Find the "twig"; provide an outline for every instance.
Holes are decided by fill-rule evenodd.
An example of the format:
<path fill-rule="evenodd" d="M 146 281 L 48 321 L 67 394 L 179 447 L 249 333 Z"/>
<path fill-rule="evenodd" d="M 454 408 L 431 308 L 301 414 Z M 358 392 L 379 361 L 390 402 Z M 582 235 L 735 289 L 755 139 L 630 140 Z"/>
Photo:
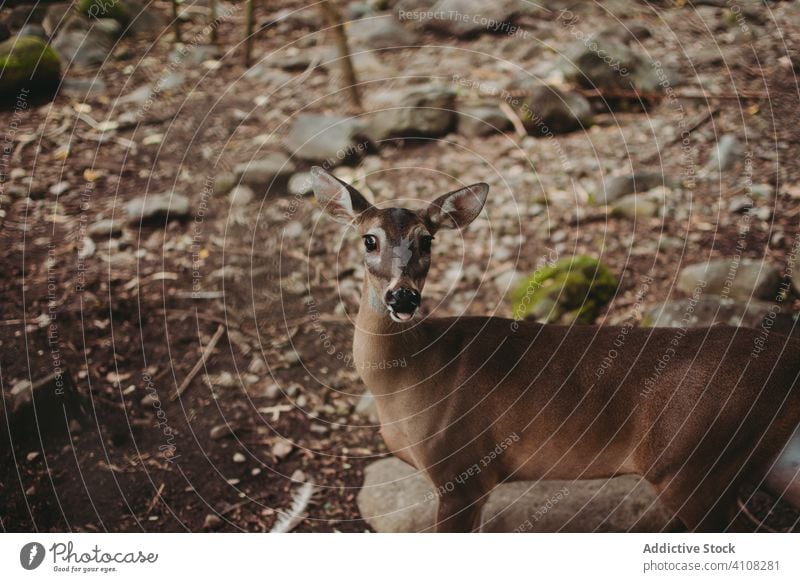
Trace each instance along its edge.
<path fill-rule="evenodd" d="M 500 109 L 512 124 L 518 136 L 522 138 L 526 136 L 527 132 L 522 121 L 518 115 L 506 101 L 501 101 L 499 105 Z"/>
<path fill-rule="evenodd" d="M 180 397 L 182 394 L 188 387 L 194 378 L 205 365 L 206 360 L 212 352 L 225 330 L 225 325 L 220 325 L 204 349 L 202 354 L 199 360 L 192 369 L 177 389 L 175 393 L 170 400 L 173 401 Z"/>
<path fill-rule="evenodd" d="M 151 512 L 154 508 L 160 498 L 161 494 L 165 487 L 165 482 L 161 484 L 148 505 L 145 515 L 147 518 Z"/>
<path fill-rule="evenodd" d="M 334 41 L 337 47 L 337 51 L 342 64 L 345 81 L 352 105 L 359 111 L 362 106 L 357 84 L 357 79 L 353 65 L 346 35 L 342 21 L 341 16 L 336 8 L 330 0 L 321 0 L 319 5 L 334 37 Z"/>
<path fill-rule="evenodd" d="M 174 38 L 175 42 L 180 43 L 182 42 L 179 15 L 178 0 L 172 0 L 171 4 L 172 6 L 173 27 L 174 31 Z"/>
<path fill-rule="evenodd" d="M 251 66 L 253 41 L 254 23 L 254 4 L 253 0 L 246 0 L 246 28 L 245 45 L 244 64 L 247 69 Z"/>
<path fill-rule="evenodd" d="M 657 91 L 643 92 L 632 90 L 617 90 L 583 89 L 580 88 L 576 91 L 588 98 L 620 98 L 650 100 L 661 100 L 666 94 Z M 717 93 L 713 94 L 702 92 L 691 93 L 689 92 L 675 92 L 675 97 L 681 99 L 688 99 L 711 100 L 719 99 L 724 100 L 737 100 L 764 99 L 768 98 L 768 94 L 763 92 L 743 92 Z"/>
<path fill-rule="evenodd" d="M 773 533 L 787 533 L 785 532 L 781 532 L 767 525 L 761 520 L 752 514 L 740 498 L 737 497 L 737 504 L 742 514 L 749 520 L 758 527 L 762 528 L 768 532 Z"/>

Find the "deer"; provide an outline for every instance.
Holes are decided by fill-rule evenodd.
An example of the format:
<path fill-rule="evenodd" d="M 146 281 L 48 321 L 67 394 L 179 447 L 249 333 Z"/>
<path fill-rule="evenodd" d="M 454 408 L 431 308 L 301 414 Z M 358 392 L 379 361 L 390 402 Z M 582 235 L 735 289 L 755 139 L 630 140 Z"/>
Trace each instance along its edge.
<path fill-rule="evenodd" d="M 364 384 L 374 396 L 384 442 L 394 455 L 424 475 L 437 490 L 436 532 L 473 532 L 481 530 L 481 511 L 494 486 L 511 481 L 604 479 L 630 474 L 639 476 L 653 486 L 658 498 L 676 517 L 677 526 L 690 531 L 732 531 L 739 520 L 738 489 L 748 481 L 764 487 L 800 509 L 800 341 L 773 333 L 764 339 L 759 330 L 724 326 L 685 329 L 629 326 L 623 347 L 619 347 L 620 325 L 560 325 L 490 316 L 433 317 L 420 315 L 422 294 L 431 263 L 434 237 L 442 231 L 467 228 L 483 210 L 490 187 L 484 183 L 468 185 L 440 196 L 420 210 L 372 204 L 352 186 L 316 166 L 311 179 L 316 200 L 326 215 L 356 230 L 363 243 L 365 274 L 353 339 L 353 362 Z M 405 366 L 380 366 L 376 363 L 403 361 Z M 656 376 L 653 368 L 668 357 Z M 603 361 L 603 374 L 594 373 Z"/>

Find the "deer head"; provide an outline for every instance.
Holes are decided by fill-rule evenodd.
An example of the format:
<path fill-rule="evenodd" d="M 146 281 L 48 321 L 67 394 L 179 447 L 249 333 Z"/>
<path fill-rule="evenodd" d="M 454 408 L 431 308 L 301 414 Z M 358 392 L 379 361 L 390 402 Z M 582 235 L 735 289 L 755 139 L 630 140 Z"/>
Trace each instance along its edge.
<path fill-rule="evenodd" d="M 312 170 L 312 185 L 317 200 L 327 214 L 336 220 L 356 229 L 363 240 L 368 306 L 398 323 L 411 321 L 421 302 L 421 295 L 430 266 L 432 241 L 439 229 L 460 229 L 471 223 L 480 213 L 485 203 L 489 187 L 484 183 L 470 185 L 439 197 L 422 210 L 417 211 L 396 207 L 381 209 L 371 204 L 354 188 L 315 166 Z"/>

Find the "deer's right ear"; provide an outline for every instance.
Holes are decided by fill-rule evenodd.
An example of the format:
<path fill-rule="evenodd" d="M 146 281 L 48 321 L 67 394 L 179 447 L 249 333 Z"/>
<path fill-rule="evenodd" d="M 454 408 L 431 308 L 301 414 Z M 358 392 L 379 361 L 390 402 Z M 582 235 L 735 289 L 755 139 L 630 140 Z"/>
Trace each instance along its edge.
<path fill-rule="evenodd" d="M 356 189 L 323 170 L 322 168 L 316 166 L 311 169 L 312 179 L 312 188 L 319 204 L 327 214 L 339 222 L 346 224 L 350 224 L 363 212 L 372 206 Z"/>

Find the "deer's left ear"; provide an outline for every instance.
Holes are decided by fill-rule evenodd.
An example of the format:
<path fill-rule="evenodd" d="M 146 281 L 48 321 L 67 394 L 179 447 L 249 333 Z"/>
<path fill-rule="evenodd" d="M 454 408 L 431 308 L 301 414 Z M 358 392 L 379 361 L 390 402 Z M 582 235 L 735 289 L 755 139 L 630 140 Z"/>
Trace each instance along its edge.
<path fill-rule="evenodd" d="M 425 212 L 426 218 L 433 231 L 442 228 L 463 228 L 472 222 L 480 213 L 485 203 L 489 189 L 488 185 L 484 183 L 477 183 L 441 196 L 432 202 Z"/>
<path fill-rule="evenodd" d="M 344 224 L 350 224 L 363 212 L 372 206 L 356 189 L 316 166 L 311 169 L 312 179 L 312 187 L 317 200 L 325 212 L 334 219 Z"/>

